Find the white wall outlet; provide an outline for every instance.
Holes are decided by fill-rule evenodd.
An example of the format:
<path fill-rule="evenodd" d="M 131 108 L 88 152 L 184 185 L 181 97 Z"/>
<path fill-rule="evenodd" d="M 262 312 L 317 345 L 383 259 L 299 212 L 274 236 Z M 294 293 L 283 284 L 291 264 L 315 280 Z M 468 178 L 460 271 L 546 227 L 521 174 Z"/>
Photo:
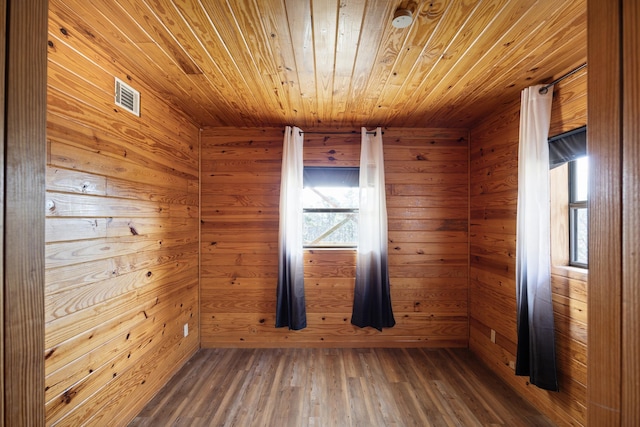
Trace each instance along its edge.
<path fill-rule="evenodd" d="M 509 367 L 513 370 L 515 371 L 515 361 L 510 360 L 509 363 Z"/>
<path fill-rule="evenodd" d="M 183 329 L 183 333 L 184 337 L 187 337 L 189 333 L 188 324 L 189 323 L 185 323 Z"/>
<path fill-rule="evenodd" d="M 490 338 L 492 343 L 496 343 L 496 331 L 492 329 L 491 328 L 491 333 Z"/>

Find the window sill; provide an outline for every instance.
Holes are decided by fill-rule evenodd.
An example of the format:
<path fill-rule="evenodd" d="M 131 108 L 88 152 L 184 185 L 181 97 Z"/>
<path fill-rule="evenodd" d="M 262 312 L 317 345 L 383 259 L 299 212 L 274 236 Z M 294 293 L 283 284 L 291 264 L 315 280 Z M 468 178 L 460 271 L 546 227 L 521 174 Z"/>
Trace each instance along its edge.
<path fill-rule="evenodd" d="M 579 280 L 587 282 L 588 278 L 588 269 L 570 266 L 557 265 L 551 267 L 551 274 L 554 275 L 570 278 Z"/>
<path fill-rule="evenodd" d="M 306 247 L 302 250 L 307 252 L 322 251 L 336 251 L 353 252 L 357 252 L 357 248 L 345 247 Z"/>

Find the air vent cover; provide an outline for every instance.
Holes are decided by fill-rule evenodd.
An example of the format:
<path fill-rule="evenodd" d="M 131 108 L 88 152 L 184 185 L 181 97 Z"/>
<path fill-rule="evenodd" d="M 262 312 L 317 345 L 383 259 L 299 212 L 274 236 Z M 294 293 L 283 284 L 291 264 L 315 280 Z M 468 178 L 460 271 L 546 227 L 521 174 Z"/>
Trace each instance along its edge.
<path fill-rule="evenodd" d="M 121 80 L 115 77 L 115 104 L 140 117 L 140 93 L 127 84 Z"/>

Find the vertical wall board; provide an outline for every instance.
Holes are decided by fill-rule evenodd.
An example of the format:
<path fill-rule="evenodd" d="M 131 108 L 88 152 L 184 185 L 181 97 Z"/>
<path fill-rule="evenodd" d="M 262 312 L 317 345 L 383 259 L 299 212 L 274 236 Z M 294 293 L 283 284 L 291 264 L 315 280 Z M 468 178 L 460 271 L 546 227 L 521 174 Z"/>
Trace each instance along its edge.
<path fill-rule="evenodd" d="M 636 0 L 625 0 L 623 4 L 623 53 L 623 118 L 622 123 L 623 153 L 622 157 L 623 195 L 622 254 L 623 258 L 622 333 L 622 365 L 623 377 L 621 404 L 623 411 L 621 417 L 621 425 L 637 425 L 640 421 L 640 326 L 640 240 L 638 231 L 640 227 L 640 70 L 636 56 L 640 50 L 640 6 Z"/>
<path fill-rule="evenodd" d="M 47 0 L 30 0 L 3 2 L 2 11 L 7 11 L 6 24 L 6 45 L 4 74 L 4 127 L 5 131 L 4 186 L 3 204 L 4 210 L 3 238 L 4 252 L 3 263 L 4 337 L 4 421 L 6 425 L 27 425 L 38 426 L 44 424 L 43 311 L 44 267 L 43 262 L 44 226 L 43 222 L 46 139 L 46 41 Z"/>
<path fill-rule="evenodd" d="M 620 21 L 621 17 L 620 2 L 610 2 L 588 1 L 588 16 L 589 100 L 588 153 L 590 158 L 589 243 L 589 258 L 590 266 L 588 311 L 589 335 L 588 362 L 588 425 L 620 425 L 621 359 L 622 273 L 621 232 L 622 228 L 621 149 L 622 92 L 621 81 Z"/>

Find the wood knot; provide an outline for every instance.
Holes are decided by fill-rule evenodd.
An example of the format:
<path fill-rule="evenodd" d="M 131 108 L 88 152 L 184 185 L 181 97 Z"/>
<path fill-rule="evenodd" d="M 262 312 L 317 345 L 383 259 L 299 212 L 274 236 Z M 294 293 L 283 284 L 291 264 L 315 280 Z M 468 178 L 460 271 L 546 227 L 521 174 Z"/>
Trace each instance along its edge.
<path fill-rule="evenodd" d="M 68 404 L 70 403 L 72 399 L 76 396 L 77 392 L 75 390 L 71 389 L 67 390 L 66 390 L 61 397 L 63 403 Z"/>

